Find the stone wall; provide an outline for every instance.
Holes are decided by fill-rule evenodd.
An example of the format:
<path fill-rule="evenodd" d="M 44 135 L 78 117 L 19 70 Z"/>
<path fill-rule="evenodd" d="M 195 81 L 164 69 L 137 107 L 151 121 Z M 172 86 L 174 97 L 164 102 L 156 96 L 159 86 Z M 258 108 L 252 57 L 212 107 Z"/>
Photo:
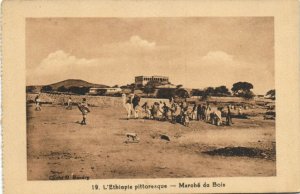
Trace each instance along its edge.
<path fill-rule="evenodd" d="M 78 95 L 55 94 L 46 93 L 42 93 L 41 92 L 40 97 L 42 103 L 47 103 L 61 105 L 65 103 L 67 103 L 68 98 L 71 96 L 73 103 L 77 103 L 81 102 L 83 98 L 86 98 L 89 105 L 92 106 L 122 106 L 122 101 L 121 97 L 100 96 Z M 246 99 L 235 97 L 210 97 L 207 101 L 212 102 L 216 102 L 221 104 L 224 103 L 241 103 L 252 104 L 257 103 L 261 100 L 263 104 L 273 102 L 275 101 L 264 99 L 244 100 Z M 142 105 L 147 101 L 149 105 L 151 105 L 155 102 L 161 102 L 159 101 L 165 102 L 169 105 L 169 101 L 168 99 L 146 98 L 141 98 L 140 105 Z M 30 103 L 34 102 L 34 100 L 37 94 L 31 94 L 27 93 L 26 98 L 27 96 L 26 102 Z M 205 103 L 206 101 L 200 101 L 200 99 L 195 98 L 191 98 L 187 100 L 190 102 L 196 101 L 198 102 Z"/>
<path fill-rule="evenodd" d="M 98 96 L 80 95 L 72 95 L 58 94 L 42 93 L 41 92 L 40 97 L 42 103 L 48 103 L 58 105 L 62 105 L 66 103 L 67 103 L 68 98 L 71 97 L 73 103 L 77 103 L 81 102 L 83 98 L 86 98 L 89 105 L 92 106 L 122 106 L 122 101 L 121 97 Z M 154 103 L 155 101 L 158 102 L 160 101 L 168 103 L 168 99 L 145 98 L 141 98 L 140 105 L 142 105 L 147 101 L 150 105 Z M 33 103 L 35 98 L 38 94 L 31 94 L 27 93 L 26 95 L 26 99 L 27 103 Z"/>

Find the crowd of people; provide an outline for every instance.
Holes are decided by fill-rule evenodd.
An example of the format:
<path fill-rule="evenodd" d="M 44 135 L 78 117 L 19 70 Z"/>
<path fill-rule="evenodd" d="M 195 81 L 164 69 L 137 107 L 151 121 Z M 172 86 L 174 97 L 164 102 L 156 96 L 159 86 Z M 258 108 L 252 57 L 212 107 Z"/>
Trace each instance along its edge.
<path fill-rule="evenodd" d="M 169 121 L 173 123 L 180 123 L 185 126 L 189 126 L 190 120 L 194 120 L 201 121 L 210 122 L 211 124 L 219 126 L 223 124 L 222 117 L 222 108 L 212 108 L 208 102 L 204 104 L 193 104 L 192 106 L 185 100 L 179 102 L 175 102 L 173 98 L 170 98 L 168 103 L 161 101 L 156 101 L 151 104 L 149 102 L 145 102 L 140 106 L 140 97 L 135 94 L 131 94 L 127 95 L 122 93 L 122 97 L 123 105 L 127 112 L 127 119 L 135 118 L 133 119 L 143 118 L 156 120 L 163 121 Z M 230 110 L 232 106 L 228 105 L 226 115 L 226 125 L 232 125 L 232 116 Z"/>
<path fill-rule="evenodd" d="M 140 105 L 140 97 L 134 93 L 127 95 L 123 93 L 122 96 L 122 101 L 123 105 L 126 110 L 127 114 L 127 119 L 136 119 L 141 118 L 157 120 L 162 121 L 169 121 L 173 123 L 180 123 L 188 127 L 191 120 L 204 121 L 218 126 L 223 125 L 222 116 L 222 108 L 211 107 L 208 102 L 200 104 L 195 104 L 191 105 L 185 100 L 177 102 L 176 103 L 172 97 L 169 100 L 169 102 L 157 101 L 151 104 L 147 101 Z M 79 124 L 86 125 L 87 114 L 90 112 L 86 98 L 83 98 L 81 102 L 76 104 L 82 114 L 82 120 Z M 233 125 L 231 111 L 231 107 L 232 108 L 229 104 L 227 107 L 225 125 Z M 34 109 L 37 111 L 41 111 L 40 101 L 40 95 L 37 95 L 35 99 L 36 108 Z M 71 97 L 68 97 L 66 109 L 68 110 L 72 110 L 73 103 Z"/>

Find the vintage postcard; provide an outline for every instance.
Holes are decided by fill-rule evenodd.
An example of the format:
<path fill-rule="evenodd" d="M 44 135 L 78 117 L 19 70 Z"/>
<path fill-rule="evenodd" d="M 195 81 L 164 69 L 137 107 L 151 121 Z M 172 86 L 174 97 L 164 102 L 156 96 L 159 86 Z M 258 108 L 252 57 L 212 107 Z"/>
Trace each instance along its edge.
<path fill-rule="evenodd" d="M 4 194 L 31 193 L 215 193 L 300 192 L 300 163 L 299 80 L 299 3 L 292 0 L 276 1 L 109 1 L 5 1 L 2 6 L 3 78 L 3 132 Z"/>

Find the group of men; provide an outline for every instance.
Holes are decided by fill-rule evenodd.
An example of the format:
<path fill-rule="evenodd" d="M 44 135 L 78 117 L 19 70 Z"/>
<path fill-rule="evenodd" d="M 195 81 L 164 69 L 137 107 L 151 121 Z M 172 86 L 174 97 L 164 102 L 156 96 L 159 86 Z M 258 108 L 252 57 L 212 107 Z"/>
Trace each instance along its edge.
<path fill-rule="evenodd" d="M 170 98 L 168 103 L 160 101 L 159 102 L 155 102 L 151 105 L 147 102 L 140 106 L 139 104 L 140 100 L 139 96 L 135 94 L 129 94 L 127 97 L 126 94 L 122 94 L 123 104 L 127 112 L 127 119 L 133 118 L 138 119 L 141 112 L 140 107 L 144 113 L 144 118 L 151 119 L 166 121 L 170 121 L 173 123 L 180 123 L 188 127 L 190 120 L 198 120 L 198 121 L 202 120 L 213 124 L 218 126 L 222 125 L 222 115 L 221 108 L 212 109 L 209 103 L 203 104 L 196 105 L 195 103 L 191 111 L 189 108 L 189 105 L 187 101 L 178 102 L 174 102 L 174 98 Z M 229 105 L 228 108 L 226 118 L 226 125 L 232 125 L 232 118 L 231 113 Z"/>
<path fill-rule="evenodd" d="M 76 104 L 78 105 L 77 106 L 80 111 L 82 115 L 82 121 L 80 123 L 81 125 L 85 125 L 87 124 L 86 122 L 87 118 L 87 114 L 90 113 L 90 108 L 89 110 L 88 104 L 86 98 L 83 98 L 81 102 Z M 68 110 L 72 110 L 73 103 L 71 97 L 69 97 L 67 103 L 66 109 Z"/>
<path fill-rule="evenodd" d="M 123 92 L 122 97 L 123 106 L 125 107 L 125 108 L 127 112 L 127 119 L 129 119 L 133 116 L 135 119 L 139 118 L 138 112 L 138 108 L 140 100 L 140 98 L 139 96 L 134 94 L 130 94 L 127 96 Z"/>
<path fill-rule="evenodd" d="M 207 101 L 206 105 L 204 104 L 197 104 L 199 105 L 194 104 L 191 114 L 191 118 L 194 120 L 209 122 L 214 125 L 221 126 L 219 125 L 223 125 L 222 116 L 223 107 L 214 107 L 213 109 Z M 229 105 L 227 105 L 227 110 L 223 112 L 227 113 L 226 114 L 226 119 L 225 124 L 229 126 L 233 124 L 232 119 L 231 106 Z"/>
<path fill-rule="evenodd" d="M 90 111 L 86 98 L 83 98 L 81 102 L 79 103 L 77 103 L 77 107 L 78 107 L 82 115 L 82 121 L 79 123 L 82 125 L 86 125 L 87 123 L 86 124 L 87 115 Z M 41 103 L 40 94 L 38 94 L 35 98 L 35 111 L 41 111 Z M 67 103 L 66 109 L 68 110 L 72 110 L 73 103 L 71 97 L 69 97 Z"/>
<path fill-rule="evenodd" d="M 174 102 L 173 98 L 169 98 L 169 105 L 165 102 L 160 101 L 158 102 L 154 102 L 151 106 L 147 101 L 141 106 L 139 105 L 140 101 L 140 97 L 135 94 L 131 94 L 127 95 L 123 93 L 122 96 L 123 105 L 127 112 L 127 119 L 133 118 L 138 120 L 140 113 L 140 106 L 145 114 L 145 118 L 166 121 L 170 121 L 173 123 L 180 123 L 186 126 L 190 125 L 189 124 L 190 120 L 195 120 L 209 122 L 213 124 L 218 126 L 222 125 L 222 108 L 212 109 L 209 103 L 203 104 L 194 104 L 192 110 L 189 109 L 189 105 L 186 100 L 181 102 Z M 86 125 L 86 121 L 87 115 L 90 111 L 85 97 L 80 104 L 79 102 L 77 105 L 81 113 L 83 118 L 81 122 L 82 125 Z M 233 125 L 231 112 L 230 105 L 227 106 L 226 121 L 226 125 Z M 41 110 L 40 102 L 40 95 L 37 95 L 35 99 L 36 109 L 35 107 L 36 112 Z M 66 109 L 71 110 L 72 108 L 72 100 L 70 96 L 67 102 Z"/>

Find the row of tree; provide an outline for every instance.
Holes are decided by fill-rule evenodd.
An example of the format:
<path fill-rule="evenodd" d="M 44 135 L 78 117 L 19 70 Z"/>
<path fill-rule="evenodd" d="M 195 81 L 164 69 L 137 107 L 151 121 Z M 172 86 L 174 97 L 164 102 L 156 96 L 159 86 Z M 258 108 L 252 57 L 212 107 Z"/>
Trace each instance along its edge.
<path fill-rule="evenodd" d="M 231 89 L 231 93 L 229 90 L 226 86 L 212 87 L 208 87 L 203 90 L 197 89 L 193 89 L 192 91 L 192 95 L 195 96 L 201 96 L 204 98 L 206 98 L 210 96 L 231 96 L 231 95 L 244 98 L 249 99 L 253 98 L 255 96 L 253 92 L 252 93 L 253 86 L 251 83 L 247 82 L 236 82 L 238 83 L 234 83 Z M 89 92 L 90 87 L 82 87 L 74 86 L 67 88 L 65 86 L 61 86 L 55 90 L 49 85 L 48 85 L 41 87 L 41 92 L 52 92 L 54 91 L 66 93 L 72 93 L 76 94 L 83 95 Z M 149 81 L 143 89 L 143 92 L 147 94 L 152 93 L 155 91 L 156 87 L 160 85 L 160 83 L 155 81 Z M 274 89 L 267 91 L 266 95 L 272 99 L 275 99 L 275 89 Z M 33 92 L 36 88 L 33 86 L 30 86 L 26 87 L 26 92 Z M 135 85 L 134 84 L 130 84 L 125 88 L 129 88 L 134 89 Z M 177 85 L 177 89 L 181 88 L 183 86 L 181 85 Z"/>
<path fill-rule="evenodd" d="M 269 90 L 266 94 L 266 96 L 270 97 L 271 99 L 275 100 L 275 96 L 276 94 L 275 89 L 271 89 L 273 90 Z"/>
<path fill-rule="evenodd" d="M 45 85 L 47 86 L 43 86 L 40 90 L 42 92 L 48 93 L 52 92 L 56 91 L 54 92 L 70 93 L 82 95 L 84 95 L 89 92 L 90 87 L 84 87 L 72 86 L 68 88 L 64 87 L 66 86 L 61 86 L 56 89 L 56 90 L 51 87 L 50 85 Z M 37 89 L 36 88 L 35 86 L 29 86 L 27 87 L 26 88 L 26 92 L 33 92 Z"/>
<path fill-rule="evenodd" d="M 253 85 L 251 83 L 247 82 L 236 82 L 238 83 L 234 83 L 231 89 L 231 93 L 229 90 L 226 86 L 212 87 L 208 87 L 203 90 L 196 89 L 192 90 L 192 95 L 197 96 L 201 96 L 204 98 L 206 98 L 210 96 L 229 96 L 234 95 L 232 96 L 242 97 L 248 99 L 252 99 L 255 95 L 252 90 L 253 89 Z M 273 90 L 269 90 L 266 94 L 266 96 L 272 99 L 275 99 L 275 89 L 271 89 Z"/>
<path fill-rule="evenodd" d="M 253 92 L 251 90 L 253 89 L 253 85 L 251 83 L 245 82 L 236 82 L 238 83 L 234 83 L 231 89 L 231 93 L 229 90 L 226 86 L 212 87 L 208 87 L 203 90 L 196 89 L 192 90 L 192 95 L 197 96 L 201 96 L 204 98 L 206 98 L 210 96 L 229 96 L 233 95 L 234 96 L 243 97 L 247 99 L 250 99 L 254 97 L 255 96 Z"/>
<path fill-rule="evenodd" d="M 203 90 L 197 89 L 193 89 L 192 91 L 192 95 L 197 96 L 230 96 L 231 94 L 231 93 L 226 86 L 221 86 L 217 87 L 208 87 Z"/>

